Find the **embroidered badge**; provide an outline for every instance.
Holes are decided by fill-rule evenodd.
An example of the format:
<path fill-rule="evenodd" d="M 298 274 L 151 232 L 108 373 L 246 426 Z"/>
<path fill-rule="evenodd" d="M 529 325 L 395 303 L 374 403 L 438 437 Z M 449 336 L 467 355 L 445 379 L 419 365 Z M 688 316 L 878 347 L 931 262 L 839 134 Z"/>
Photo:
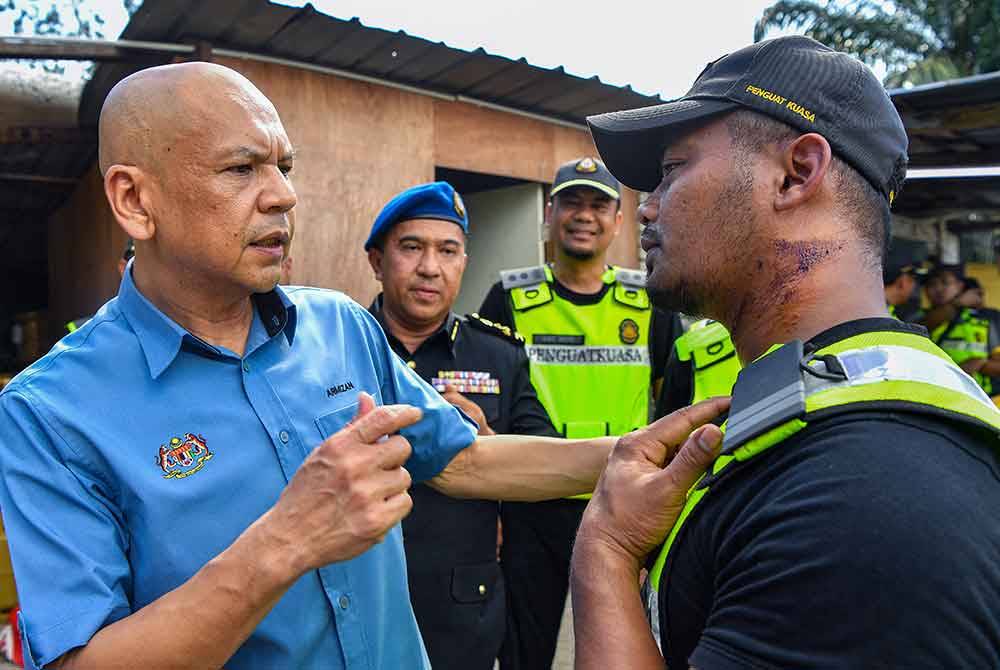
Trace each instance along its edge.
<path fill-rule="evenodd" d="M 598 168 L 596 162 L 591 157 L 587 157 L 580 160 L 575 167 L 576 172 L 581 173 L 592 173 L 596 172 Z"/>
<path fill-rule="evenodd" d="M 160 445 L 157 461 L 157 465 L 162 469 L 164 478 L 183 478 L 194 474 L 203 468 L 206 462 L 213 457 L 213 453 L 208 449 L 206 440 L 203 436 L 190 433 L 185 433 L 183 437 L 172 437 L 167 444 Z"/>
<path fill-rule="evenodd" d="M 464 218 L 466 214 L 464 203 L 461 198 L 458 192 L 455 190 L 453 197 L 453 203 L 455 211 L 459 217 Z"/>
<path fill-rule="evenodd" d="M 619 324 L 619 337 L 624 344 L 631 345 L 635 343 L 639 338 L 639 328 L 636 322 L 632 319 L 626 318 Z"/>
<path fill-rule="evenodd" d="M 432 378 L 431 385 L 442 394 L 448 385 L 452 386 L 459 394 L 489 394 L 498 395 L 500 391 L 499 380 L 492 377 L 489 372 L 475 371 L 439 371 L 437 377 Z"/>

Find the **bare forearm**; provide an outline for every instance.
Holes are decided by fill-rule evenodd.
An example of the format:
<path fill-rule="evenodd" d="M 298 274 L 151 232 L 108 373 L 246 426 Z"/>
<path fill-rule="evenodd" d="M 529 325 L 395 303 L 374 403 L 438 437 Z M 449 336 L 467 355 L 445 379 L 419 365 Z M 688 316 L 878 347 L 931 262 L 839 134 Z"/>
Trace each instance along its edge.
<path fill-rule="evenodd" d="M 573 554 L 571 581 L 575 638 L 575 670 L 600 670 L 626 666 L 632 670 L 664 670 L 664 661 L 652 636 L 642 605 L 639 584 L 639 568 L 634 559 L 630 560 L 594 541 L 578 537 Z"/>
<path fill-rule="evenodd" d="M 292 584 L 296 573 L 269 542 L 268 535 L 258 522 L 184 584 L 131 615 L 100 630 L 87 645 L 67 654 L 53 667 L 65 670 L 99 669 L 104 670 L 143 668 L 151 670 L 216 670 L 222 667 Z M 198 634 L 163 634 L 176 629 L 179 622 L 193 624 Z"/>
<path fill-rule="evenodd" d="M 440 475 L 429 482 L 431 486 L 448 495 L 461 498 L 477 498 L 516 501 L 535 501 L 559 498 L 591 492 L 607 462 L 607 458 L 616 441 L 617 437 L 607 437 L 588 440 L 568 440 L 533 436 L 511 435 L 479 436 L 476 441 L 456 457 Z"/>

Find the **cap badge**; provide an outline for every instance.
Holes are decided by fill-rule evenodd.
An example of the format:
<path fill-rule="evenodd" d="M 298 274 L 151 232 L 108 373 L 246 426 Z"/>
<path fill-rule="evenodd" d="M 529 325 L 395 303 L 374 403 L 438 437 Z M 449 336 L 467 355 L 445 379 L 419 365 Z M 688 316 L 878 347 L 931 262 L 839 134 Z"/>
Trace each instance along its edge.
<path fill-rule="evenodd" d="M 161 444 L 155 463 L 162 469 L 164 478 L 184 478 L 194 474 L 203 468 L 206 462 L 213 457 L 213 453 L 208 449 L 206 440 L 203 436 L 190 433 L 185 433 L 183 437 L 171 437 L 167 445 Z"/>
<path fill-rule="evenodd" d="M 458 192 L 456 190 L 453 194 L 453 201 L 454 209 L 457 215 L 462 218 L 465 218 L 466 214 L 465 206 Z"/>
<path fill-rule="evenodd" d="M 591 157 L 587 157 L 580 160 L 575 167 L 576 172 L 581 173 L 593 173 L 597 171 L 598 167 L 595 161 Z"/>

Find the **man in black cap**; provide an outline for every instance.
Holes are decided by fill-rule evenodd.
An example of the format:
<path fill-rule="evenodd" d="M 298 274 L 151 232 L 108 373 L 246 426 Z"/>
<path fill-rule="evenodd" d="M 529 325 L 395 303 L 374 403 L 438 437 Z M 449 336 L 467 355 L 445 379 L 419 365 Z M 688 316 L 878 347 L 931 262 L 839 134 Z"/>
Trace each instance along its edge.
<path fill-rule="evenodd" d="M 468 218 L 462 199 L 449 183 L 438 182 L 412 187 L 392 198 L 377 218 L 366 246 L 370 262 L 383 290 L 369 309 L 381 324 L 393 351 L 449 401 L 477 422 L 480 435 L 506 433 L 550 436 L 557 435 L 531 384 L 523 340 L 509 329 L 471 314 L 463 318 L 450 311 L 459 292 L 467 260 L 465 252 Z M 414 509 L 402 523 L 411 601 L 433 669 L 440 670 L 492 670 L 505 634 L 505 590 L 497 555 L 497 529 L 500 511 L 498 501 L 451 498 L 422 483 L 410 488 Z"/>
<path fill-rule="evenodd" d="M 998 667 L 1000 663 L 1000 484 L 1000 410 L 918 327 L 887 317 L 881 274 L 890 208 L 905 175 L 907 139 L 901 120 L 880 83 L 861 62 L 797 35 L 758 43 L 709 64 L 683 99 L 663 105 L 590 118 L 597 147 L 612 173 L 631 188 L 652 192 L 640 209 L 649 272 L 648 289 L 656 304 L 718 319 L 728 328 L 744 366 L 734 388 L 724 439 L 713 424 L 698 428 L 676 453 L 640 431 L 618 441 L 582 521 L 574 550 L 573 587 L 577 670 L 671 668 L 906 667 Z M 649 577 L 640 598 L 639 573 L 648 556 Z"/>
<path fill-rule="evenodd" d="M 916 316 L 919 309 L 919 303 L 916 289 L 921 281 L 927 276 L 927 270 L 922 266 L 927 256 L 926 244 L 899 238 L 893 240 L 887 253 L 883 271 L 884 293 L 889 314 L 903 321 L 912 321 Z"/>
<path fill-rule="evenodd" d="M 621 434 L 648 424 L 651 390 L 658 390 L 672 342 L 682 329 L 674 314 L 653 309 L 645 291 L 643 273 L 607 265 L 607 250 L 621 229 L 620 184 L 599 160 L 586 156 L 563 164 L 555 175 L 545 215 L 554 249 L 553 264 L 502 271 L 479 309 L 483 317 L 517 330 L 527 341 L 533 383 L 558 432 L 569 438 Z M 566 600 L 572 544 L 588 496 L 537 503 L 510 503 L 503 506 L 504 546 L 502 563 L 510 596 L 510 615 L 502 662 L 503 670 L 546 670 L 551 666 Z M 599 393 L 596 389 L 614 389 L 614 393 Z"/>

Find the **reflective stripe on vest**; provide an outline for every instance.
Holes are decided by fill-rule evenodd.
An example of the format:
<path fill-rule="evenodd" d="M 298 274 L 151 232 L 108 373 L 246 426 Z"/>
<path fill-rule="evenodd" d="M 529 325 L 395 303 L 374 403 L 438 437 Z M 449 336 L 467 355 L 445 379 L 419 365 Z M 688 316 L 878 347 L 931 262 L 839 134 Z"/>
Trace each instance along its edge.
<path fill-rule="evenodd" d="M 740 371 L 741 365 L 729 333 L 721 323 L 715 321 L 703 320 L 692 325 L 690 329 L 674 342 L 678 361 L 691 361 L 692 373 L 692 394 L 690 405 L 711 397 L 729 395 Z"/>
<path fill-rule="evenodd" d="M 646 608 L 658 644 L 662 645 L 664 631 L 660 631 L 659 592 L 665 571 L 669 569 L 671 551 L 678 543 L 679 534 L 692 513 L 723 472 L 734 462 L 745 462 L 792 437 L 818 417 L 859 409 L 885 407 L 887 403 L 898 409 L 947 417 L 958 422 L 987 429 L 1000 437 L 1000 411 L 974 380 L 953 363 L 943 351 L 926 338 L 910 333 L 873 332 L 851 337 L 815 352 L 802 361 L 820 376 L 801 371 L 801 383 L 779 391 L 731 416 L 725 427 L 726 439 L 723 452 L 706 475 L 689 491 L 686 503 L 665 541 L 649 574 Z M 801 412 L 793 418 L 767 422 L 766 417 L 788 416 L 784 407 L 797 395 L 801 400 Z M 730 440 L 740 430 L 751 436 L 745 440 Z M 746 433 L 746 426 L 755 426 L 754 432 Z"/>

